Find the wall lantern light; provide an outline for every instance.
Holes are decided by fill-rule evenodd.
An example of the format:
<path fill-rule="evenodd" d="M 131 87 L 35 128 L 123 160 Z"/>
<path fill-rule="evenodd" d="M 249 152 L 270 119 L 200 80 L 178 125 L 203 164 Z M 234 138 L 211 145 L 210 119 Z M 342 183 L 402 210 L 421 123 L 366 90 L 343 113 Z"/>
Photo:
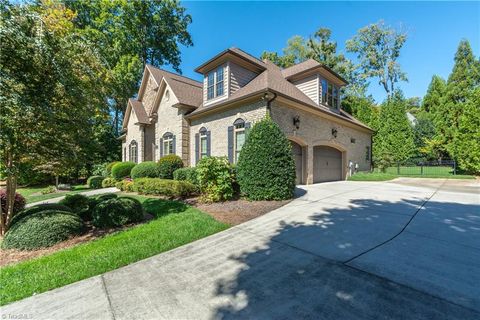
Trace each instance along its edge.
<path fill-rule="evenodd" d="M 332 134 L 332 135 L 335 139 L 337 136 L 337 129 L 336 128 L 332 128 L 332 132 L 331 130 Z"/>
<path fill-rule="evenodd" d="M 294 118 L 293 116 L 293 124 L 296 128 L 298 131 L 300 124 L 300 118 L 299 116 L 295 116 Z"/>

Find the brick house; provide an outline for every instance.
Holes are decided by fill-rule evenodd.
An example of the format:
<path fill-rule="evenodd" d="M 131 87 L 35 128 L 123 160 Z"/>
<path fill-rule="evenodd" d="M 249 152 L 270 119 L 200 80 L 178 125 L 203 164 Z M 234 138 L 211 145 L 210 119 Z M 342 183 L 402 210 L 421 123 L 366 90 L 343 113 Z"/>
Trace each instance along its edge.
<path fill-rule="evenodd" d="M 297 183 L 304 184 L 345 179 L 353 167 L 359 170 L 369 170 L 371 165 L 371 144 L 372 130 L 341 109 L 339 91 L 341 87 L 347 84 L 344 79 L 327 67 L 312 59 L 282 70 L 270 61 L 262 61 L 236 48 L 230 48 L 220 53 L 194 70 L 203 75 L 203 83 L 147 65 L 143 77 L 137 99 L 129 99 L 123 123 L 122 148 L 122 161 L 156 161 L 165 154 L 178 154 L 187 166 L 194 166 L 204 156 L 227 156 L 230 161 L 235 163 L 244 142 L 246 130 L 268 114 L 277 122 L 291 143 L 297 170 Z"/>

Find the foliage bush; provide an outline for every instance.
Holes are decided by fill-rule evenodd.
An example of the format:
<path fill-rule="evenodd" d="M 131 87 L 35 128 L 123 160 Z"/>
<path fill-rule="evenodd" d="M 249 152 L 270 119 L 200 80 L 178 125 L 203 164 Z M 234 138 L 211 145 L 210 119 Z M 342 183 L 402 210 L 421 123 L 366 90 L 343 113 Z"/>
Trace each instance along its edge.
<path fill-rule="evenodd" d="M 103 163 L 101 164 L 95 164 L 93 167 L 92 171 L 92 175 L 100 176 L 104 176 L 105 177 L 109 175 L 109 173 L 106 168 L 109 164 L 110 163 Z"/>
<path fill-rule="evenodd" d="M 30 207 L 25 209 L 14 215 L 9 224 L 10 227 L 25 217 L 42 211 L 53 210 L 63 211 L 67 212 L 71 212 L 74 213 L 72 209 L 62 204 L 54 203 L 44 203 L 46 204 L 41 204 Z"/>
<path fill-rule="evenodd" d="M 107 176 L 111 176 L 112 174 L 112 169 L 115 164 L 120 163 L 120 161 L 116 161 L 108 163 L 105 167 L 105 169 Z"/>
<path fill-rule="evenodd" d="M 141 178 L 134 181 L 133 190 L 141 194 L 154 195 L 162 195 L 167 197 L 171 197 L 184 198 L 192 195 L 197 192 L 197 187 L 189 182 L 155 178 Z"/>
<path fill-rule="evenodd" d="M 95 197 L 99 202 L 104 201 L 111 199 L 117 198 L 118 196 L 117 194 L 113 193 L 104 193 L 106 194 L 102 194 Z"/>
<path fill-rule="evenodd" d="M 131 178 L 134 179 L 147 177 L 152 178 L 158 178 L 160 175 L 160 169 L 159 171 L 160 166 L 159 164 L 153 161 L 147 161 L 137 164 L 131 171 Z"/>
<path fill-rule="evenodd" d="M 41 193 L 44 194 L 48 194 L 55 193 L 57 190 L 55 186 L 49 186 L 41 190 Z"/>
<path fill-rule="evenodd" d="M 117 227 L 122 226 L 128 223 L 138 222 L 143 219 L 143 209 L 140 203 L 136 199 L 124 197 L 117 198 L 111 199 L 98 203 L 96 206 L 93 213 L 93 225 L 102 228 Z"/>
<path fill-rule="evenodd" d="M 179 156 L 172 154 L 163 157 L 158 161 L 159 171 L 159 175 L 158 177 L 162 179 L 173 179 L 173 175 L 174 171 L 178 169 L 183 168 L 183 162 L 182 160 Z"/>
<path fill-rule="evenodd" d="M 70 212 L 55 210 L 46 210 L 26 216 L 10 227 L 6 234 L 2 243 L 2 247 L 10 249 L 12 248 L 24 250 L 29 250 L 52 246 L 58 242 L 66 240 L 72 236 L 82 234 L 85 229 L 83 221 L 76 215 Z"/>
<path fill-rule="evenodd" d="M 185 167 L 187 168 L 182 168 L 175 170 L 173 176 L 174 176 L 174 180 L 181 181 L 186 181 L 195 185 L 198 185 L 198 182 L 197 171 L 195 167 Z"/>
<path fill-rule="evenodd" d="M 276 123 L 268 117 L 256 123 L 251 129 L 247 140 L 241 150 L 237 167 L 237 180 L 240 186 L 241 193 L 251 200 L 280 200 L 292 198 L 294 194 L 296 174 L 295 164 L 292 153 L 290 143 Z"/>
<path fill-rule="evenodd" d="M 13 214 L 15 214 L 19 212 L 25 208 L 26 202 L 25 198 L 20 194 L 15 192 L 15 196 L 13 208 Z M 0 197 L 1 209 L 3 213 L 7 213 L 7 198 L 6 189 L 0 189 Z"/>
<path fill-rule="evenodd" d="M 91 220 L 91 216 L 89 212 L 90 208 L 90 203 L 89 198 L 83 195 L 79 194 L 74 194 L 72 195 L 66 195 L 64 199 L 63 199 L 59 202 L 60 204 L 68 207 L 74 212 L 79 215 L 82 219 L 86 221 Z"/>
<path fill-rule="evenodd" d="M 111 171 L 111 176 L 117 180 L 121 180 L 127 177 L 130 177 L 131 171 L 136 164 L 133 162 L 118 162 L 113 165 Z"/>
<path fill-rule="evenodd" d="M 102 183 L 105 178 L 102 176 L 92 176 L 87 179 L 87 184 L 89 188 L 94 189 L 98 189 L 102 187 Z"/>
<path fill-rule="evenodd" d="M 132 192 L 134 191 L 133 188 L 134 183 L 133 180 L 129 179 L 124 179 L 124 180 L 117 182 L 115 185 L 116 188 L 126 192 Z"/>
<path fill-rule="evenodd" d="M 226 157 L 206 157 L 201 159 L 196 168 L 198 181 L 202 195 L 202 200 L 208 202 L 215 202 L 227 200 L 233 197 L 234 193 L 233 183 L 235 179 L 233 167 Z"/>
<path fill-rule="evenodd" d="M 117 180 L 111 177 L 107 177 L 102 180 L 102 186 L 103 188 L 114 187 L 116 185 L 117 181 Z"/>

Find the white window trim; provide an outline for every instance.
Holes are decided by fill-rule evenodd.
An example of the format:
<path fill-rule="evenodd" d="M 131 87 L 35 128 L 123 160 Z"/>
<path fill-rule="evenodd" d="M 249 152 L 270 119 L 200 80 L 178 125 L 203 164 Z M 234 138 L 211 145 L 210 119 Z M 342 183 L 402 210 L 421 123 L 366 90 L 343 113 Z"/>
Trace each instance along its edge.
<path fill-rule="evenodd" d="M 228 98 L 229 86 L 229 67 L 228 63 L 223 65 L 219 66 L 213 70 L 208 73 L 205 78 L 206 84 L 206 89 L 204 105 L 208 105 Z M 217 91 L 216 87 L 218 82 L 217 79 L 217 72 L 219 69 L 223 69 L 223 91 L 222 95 L 217 95 Z M 212 98 L 209 98 L 208 93 L 209 86 L 208 79 L 209 75 L 213 75 L 213 88 L 214 92 Z M 226 82 L 227 86 L 224 86 Z"/>
<path fill-rule="evenodd" d="M 171 154 L 175 154 L 175 150 L 173 150 L 173 135 L 170 135 L 163 138 L 162 147 L 161 145 L 163 152 L 163 156 L 165 156 Z M 166 144 L 168 146 L 165 148 Z M 171 151 L 173 152 L 170 152 Z"/>
<path fill-rule="evenodd" d="M 201 131 L 199 134 L 199 158 L 200 160 L 208 156 L 208 142 L 207 131 L 205 130 L 206 131 Z M 203 145 L 202 141 L 204 140 L 205 142 L 205 150 L 203 150 Z"/>
<path fill-rule="evenodd" d="M 233 143 L 233 151 L 234 163 L 237 163 L 241 149 L 239 150 L 237 150 L 237 133 L 242 133 L 243 131 L 244 137 L 244 144 L 245 142 L 246 137 L 245 126 L 245 121 L 243 121 L 243 122 L 236 125 L 234 123 L 233 138 L 234 136 Z M 236 127 L 241 124 L 243 126 L 239 128 Z M 243 144 L 242 147 L 243 149 Z"/>

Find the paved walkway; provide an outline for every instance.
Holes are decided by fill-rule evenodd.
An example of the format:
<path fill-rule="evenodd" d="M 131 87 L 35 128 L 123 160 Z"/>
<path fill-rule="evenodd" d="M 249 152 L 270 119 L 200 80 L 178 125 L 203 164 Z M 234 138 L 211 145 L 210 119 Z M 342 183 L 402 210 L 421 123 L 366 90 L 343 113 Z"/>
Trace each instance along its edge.
<path fill-rule="evenodd" d="M 480 201 L 478 183 L 460 191 L 445 180 L 437 180 L 424 187 L 413 186 L 400 180 L 396 182 L 335 182 L 303 187 L 307 193 L 285 206 L 263 216 L 201 240 L 108 273 L 14 303 L 3 308 L 1 313 L 12 315 L 25 314 L 37 319 L 299 319 L 480 319 Z"/>
<path fill-rule="evenodd" d="M 103 194 L 108 193 L 113 193 L 121 191 L 115 187 L 111 187 L 109 188 L 104 188 L 87 191 L 78 193 L 76 194 L 81 194 L 87 196 L 91 196 Z M 61 200 L 65 198 L 65 196 L 60 196 L 62 197 L 58 197 L 44 200 L 27 204 L 26 207 L 30 207 L 35 205 L 47 203 L 57 203 L 61 201 Z"/>

